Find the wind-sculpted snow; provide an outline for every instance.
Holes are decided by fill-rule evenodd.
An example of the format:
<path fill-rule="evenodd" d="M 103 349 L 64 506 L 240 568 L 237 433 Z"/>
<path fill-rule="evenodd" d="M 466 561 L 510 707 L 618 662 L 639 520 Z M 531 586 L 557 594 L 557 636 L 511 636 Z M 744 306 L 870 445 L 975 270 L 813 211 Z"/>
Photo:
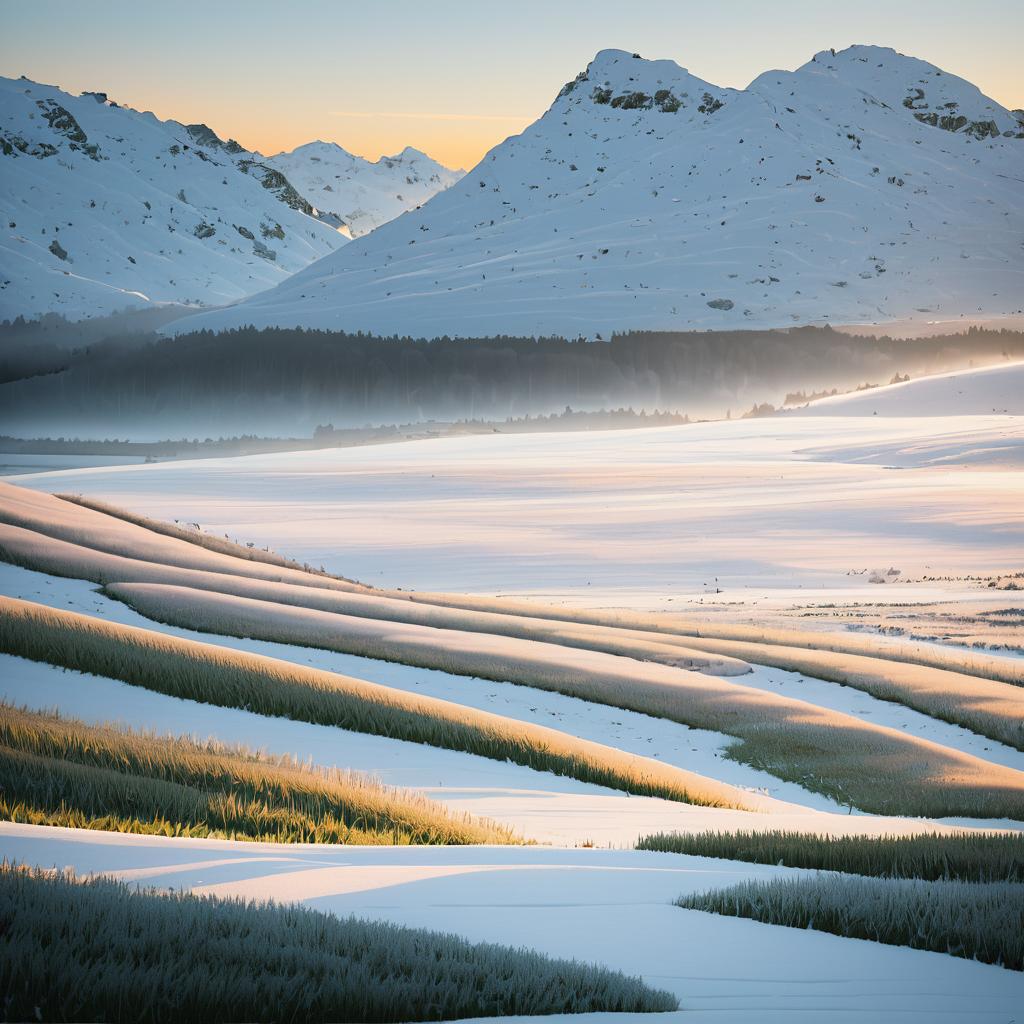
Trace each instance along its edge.
<path fill-rule="evenodd" d="M 0 213 L 4 230 L 0 238 L 0 319 L 56 312 L 73 319 L 158 303 L 224 304 L 273 286 L 313 261 L 336 250 L 348 240 L 332 226 L 314 219 L 311 206 L 279 170 L 231 140 L 223 141 L 205 125 L 183 125 L 118 105 L 97 92 L 77 97 L 25 79 L 0 79 Z"/>
<path fill-rule="evenodd" d="M 703 82 L 670 61 L 646 61 L 617 50 L 602 51 L 535 124 L 495 148 L 457 184 L 417 209 L 239 307 L 183 320 L 171 330 L 282 325 L 424 335 L 601 334 L 628 329 L 732 328 L 818 322 L 936 321 L 1020 313 L 1024 272 L 1020 248 L 1024 219 L 1024 128 L 1018 118 L 957 77 L 888 49 L 857 46 L 837 54 L 825 50 L 795 72 L 769 71 L 741 92 Z"/>
<path fill-rule="evenodd" d="M 408 146 L 399 154 L 372 162 L 349 153 L 335 143 L 316 141 L 269 158 L 268 163 L 283 172 L 302 194 L 316 206 L 320 216 L 347 229 L 353 237 L 358 237 L 411 209 L 416 208 L 460 179 L 465 171 L 451 170 L 419 151 Z"/>

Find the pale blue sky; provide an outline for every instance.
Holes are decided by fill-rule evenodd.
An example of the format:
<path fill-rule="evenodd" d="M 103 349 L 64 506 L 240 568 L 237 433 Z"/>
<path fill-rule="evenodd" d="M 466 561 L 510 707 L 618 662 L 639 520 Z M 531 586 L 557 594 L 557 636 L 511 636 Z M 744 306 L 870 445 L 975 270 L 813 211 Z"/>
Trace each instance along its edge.
<path fill-rule="evenodd" d="M 704 79 L 725 86 L 742 87 L 767 68 L 796 68 L 821 49 L 859 43 L 888 45 L 965 77 L 1007 107 L 1024 106 L 1021 42 L 1024 37 L 1024 3 L 1005 0 L 916 3 L 864 0 L 854 3 L 681 0 L 662 2 L 520 0 L 512 4 L 398 0 L 359 3 L 322 0 L 177 0 L 172 4 L 144 0 L 0 0 L 0 74 L 23 75 L 74 91 L 103 90 L 122 103 L 187 122 L 202 120 L 248 147 L 271 153 L 320 137 L 372 158 L 413 144 L 451 165 L 470 166 L 489 148 L 543 113 L 562 84 L 582 69 L 600 48 L 614 47 L 672 59 Z"/>

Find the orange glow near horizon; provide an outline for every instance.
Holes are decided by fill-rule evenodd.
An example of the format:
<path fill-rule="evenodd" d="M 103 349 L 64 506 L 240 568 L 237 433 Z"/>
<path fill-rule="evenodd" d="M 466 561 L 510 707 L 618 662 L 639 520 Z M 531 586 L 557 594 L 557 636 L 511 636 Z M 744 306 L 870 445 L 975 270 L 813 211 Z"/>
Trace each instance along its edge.
<path fill-rule="evenodd" d="M 714 85 L 741 88 L 770 68 L 795 69 L 823 49 L 861 43 L 887 45 L 965 78 L 1010 110 L 1024 106 L 1024 84 L 1017 43 L 1024 30 L 1024 7 L 1014 0 L 977 0 L 973 5 L 934 0 L 934 16 L 923 23 L 916 11 L 895 8 L 885 0 L 862 0 L 856 5 L 814 5 L 797 0 L 764 6 L 755 0 L 732 0 L 710 8 L 693 0 L 650 0 L 641 24 L 626 7 L 608 0 L 589 0 L 584 19 L 577 5 L 518 0 L 514 10 L 442 0 L 426 7 L 411 0 L 391 0 L 360 6 L 317 0 L 294 0 L 285 19 L 270 0 L 177 0 L 174 5 L 113 0 L 94 5 L 62 0 L 35 0 L 30 4 L 7 4 L 0 46 L 0 74 L 53 84 L 73 93 L 96 89 L 132 108 L 186 123 L 203 122 L 220 135 L 269 156 L 319 139 L 371 160 L 414 146 L 450 167 L 472 168 L 489 149 L 522 130 L 548 108 L 562 85 L 583 69 L 599 49 L 615 47 L 673 61 Z"/>
<path fill-rule="evenodd" d="M 169 94 L 152 88 L 141 90 L 146 99 L 132 99 L 119 91 L 110 93 L 112 99 L 139 110 L 150 111 L 163 120 L 206 123 L 223 138 L 234 138 L 247 149 L 271 156 L 317 140 L 336 143 L 350 153 L 372 161 L 398 153 L 407 146 L 418 149 L 448 167 L 470 170 L 489 150 L 510 136 L 520 133 L 548 108 L 544 102 L 533 112 L 481 115 L 468 112 L 409 112 L 342 110 L 322 112 L 311 111 L 299 118 L 294 111 L 281 111 L 281 117 L 268 117 L 267 109 L 214 103 L 179 93 Z M 1024 107 L 1024 87 L 1016 75 L 1003 75 L 1000 88 L 987 90 L 993 99 L 1010 109 Z M 55 83 L 75 94 L 95 87 L 95 83 L 86 79 L 81 84 Z"/>

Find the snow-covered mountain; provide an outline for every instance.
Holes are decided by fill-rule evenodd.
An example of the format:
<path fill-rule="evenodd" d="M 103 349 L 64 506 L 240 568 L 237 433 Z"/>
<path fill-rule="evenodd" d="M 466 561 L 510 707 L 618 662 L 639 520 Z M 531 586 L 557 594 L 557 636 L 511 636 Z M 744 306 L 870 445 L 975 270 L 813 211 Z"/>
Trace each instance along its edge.
<path fill-rule="evenodd" d="M 347 226 L 353 237 L 358 237 L 424 203 L 437 193 L 451 186 L 466 173 L 461 170 L 451 170 L 412 147 L 407 147 L 397 155 L 372 162 L 349 153 L 337 144 L 316 141 L 270 158 L 268 163 L 282 172 L 317 209 L 322 216 L 333 217 L 333 223 Z"/>
<path fill-rule="evenodd" d="M 223 141 L 204 125 L 183 125 L 117 105 L 98 92 L 75 96 L 24 79 L 0 81 L 0 319 L 57 312 L 74 319 L 152 303 L 224 304 L 274 286 L 313 261 L 338 249 L 349 238 L 312 216 L 312 208 L 280 171 L 233 141 Z"/>
<path fill-rule="evenodd" d="M 304 270 L 279 287 L 230 309 L 180 320 L 171 330 L 240 325 L 296 325 L 418 335 L 593 334 L 625 329 L 736 328 L 814 322 L 883 322 L 899 319 L 956 320 L 962 315 L 1006 316 L 1024 307 L 1024 112 L 1005 110 L 966 81 L 889 49 L 857 45 L 840 53 L 825 50 L 795 72 L 769 71 L 744 90 L 722 89 L 694 77 L 671 61 L 648 61 L 615 49 L 601 52 L 531 127 L 493 149 L 473 171 L 431 201 Z"/>

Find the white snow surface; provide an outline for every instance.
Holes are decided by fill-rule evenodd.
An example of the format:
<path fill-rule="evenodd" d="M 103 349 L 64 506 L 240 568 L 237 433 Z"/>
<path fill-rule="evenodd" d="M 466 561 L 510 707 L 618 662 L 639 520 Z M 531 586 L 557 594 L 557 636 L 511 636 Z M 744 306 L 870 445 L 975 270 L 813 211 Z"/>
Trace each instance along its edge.
<path fill-rule="evenodd" d="M 12 481 L 34 489 L 87 494 L 159 519 L 201 523 L 204 529 L 261 545 L 373 585 L 539 597 L 582 605 L 671 609 L 679 598 L 748 603 L 782 592 L 791 600 L 902 602 L 951 596 L 934 578 L 1014 571 L 1024 563 L 1021 472 L 1024 467 L 1024 423 L 1015 416 L 957 416 L 953 406 L 934 416 L 902 417 L 793 415 L 622 431 L 453 437 L 387 445 L 19 475 Z M 871 585 L 872 569 L 901 569 L 894 583 Z M 971 597 L 1010 603 L 1006 593 L 970 586 Z"/>
<path fill-rule="evenodd" d="M 349 241 L 346 236 L 310 215 L 308 203 L 259 155 L 220 139 L 204 125 L 186 126 L 121 106 L 98 94 L 71 95 L 53 86 L 2 78 L 0 90 L 0 319 L 57 312 L 73 320 L 156 303 L 220 305 L 271 287 Z"/>
<path fill-rule="evenodd" d="M 321 216 L 330 214 L 347 227 L 352 237 L 358 237 L 422 204 L 460 179 L 466 171 L 450 169 L 410 146 L 394 156 L 384 156 L 374 162 L 352 154 L 335 143 L 315 141 L 272 157 L 267 162 L 284 173 L 292 183 L 317 209 Z"/>
<path fill-rule="evenodd" d="M 767 71 L 743 91 L 706 84 L 669 60 L 647 61 L 618 50 L 603 50 L 536 123 L 496 147 L 460 182 L 415 210 L 244 304 L 178 321 L 165 330 L 281 325 L 432 336 L 587 335 L 637 329 L 780 327 L 800 323 L 958 322 L 964 317 L 1020 315 L 1024 290 L 1024 125 L 967 81 L 881 46 L 854 46 L 841 52 L 823 51 L 795 72 Z"/>
<path fill-rule="evenodd" d="M 1024 415 L 1024 361 L 927 376 L 847 394 L 837 395 L 815 400 L 799 411 L 814 415 L 846 416 L 867 415 L 892 416 L 940 416 L 951 412 L 957 415 L 1004 414 L 1018 416 Z"/>
<path fill-rule="evenodd" d="M 638 851 L 496 847 L 314 847 L 128 835 L 0 823 L 0 851 L 23 863 L 114 875 L 129 883 L 221 895 L 295 901 L 345 917 L 349 914 L 454 933 L 469 939 L 529 947 L 551 955 L 598 963 L 638 976 L 679 996 L 681 1012 L 657 1016 L 616 1014 L 543 1018 L 551 1024 L 686 1022 L 694 1024 L 783 1024 L 826 1021 L 836 1024 L 944 1022 L 948 1024 L 1007 1024 L 1015 1019 L 1024 1000 L 1024 974 L 939 954 L 679 909 L 671 904 L 678 896 L 749 880 L 796 875 L 795 869 Z"/>

